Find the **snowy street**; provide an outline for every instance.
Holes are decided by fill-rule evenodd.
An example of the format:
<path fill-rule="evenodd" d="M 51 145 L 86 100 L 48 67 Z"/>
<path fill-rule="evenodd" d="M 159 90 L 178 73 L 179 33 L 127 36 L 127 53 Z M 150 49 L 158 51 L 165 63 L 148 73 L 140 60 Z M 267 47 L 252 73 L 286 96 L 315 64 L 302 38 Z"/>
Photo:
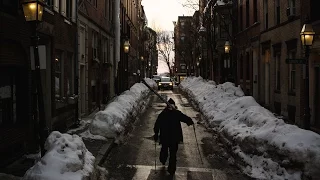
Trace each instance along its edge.
<path fill-rule="evenodd" d="M 196 133 L 201 153 L 203 164 L 201 162 L 200 156 L 198 151 L 194 133 L 192 126 L 188 126 L 182 123 L 182 127 L 184 138 L 184 143 L 179 145 L 177 156 L 177 170 L 175 174 L 175 179 L 184 180 L 186 179 L 191 180 L 199 179 L 200 180 L 218 180 L 235 179 L 239 180 L 250 179 L 239 171 L 236 167 L 232 165 L 232 161 L 228 162 L 229 157 L 218 141 L 215 133 L 209 131 L 200 124 L 195 123 L 200 120 L 200 114 L 195 110 L 184 96 L 178 92 L 178 88 L 173 91 L 158 91 L 165 97 L 174 99 L 179 110 L 192 118 L 195 124 Z M 133 130 L 129 132 L 129 135 L 125 138 L 124 142 L 113 148 L 107 158 L 103 165 L 109 173 L 109 179 L 118 180 L 130 180 L 132 179 L 143 180 L 169 179 L 169 174 L 166 170 L 169 161 L 164 168 L 159 160 L 160 145 L 156 143 L 156 172 L 155 169 L 155 145 L 153 139 L 153 127 L 158 114 L 165 108 L 165 104 L 158 99 L 154 94 L 151 99 L 149 108 L 140 117 L 134 124 Z"/>

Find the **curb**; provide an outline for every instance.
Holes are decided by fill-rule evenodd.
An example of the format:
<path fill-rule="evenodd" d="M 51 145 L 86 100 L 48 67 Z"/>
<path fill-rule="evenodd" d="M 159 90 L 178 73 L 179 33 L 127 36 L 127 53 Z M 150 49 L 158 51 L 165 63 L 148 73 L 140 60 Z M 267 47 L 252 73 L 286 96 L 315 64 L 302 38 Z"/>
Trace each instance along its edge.
<path fill-rule="evenodd" d="M 97 157 L 96 155 L 95 163 L 93 164 L 100 166 L 101 166 L 106 159 L 106 158 L 110 152 L 111 150 L 115 145 L 115 140 L 114 137 L 111 141 L 111 143 L 107 143 L 103 145 L 101 149 L 99 151 Z"/>

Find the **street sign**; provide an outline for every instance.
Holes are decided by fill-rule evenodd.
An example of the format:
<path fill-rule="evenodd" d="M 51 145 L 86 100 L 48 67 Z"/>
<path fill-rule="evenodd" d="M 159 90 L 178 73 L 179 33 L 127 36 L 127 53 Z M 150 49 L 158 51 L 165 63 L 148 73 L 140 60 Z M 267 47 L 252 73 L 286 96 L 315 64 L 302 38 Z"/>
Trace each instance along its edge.
<path fill-rule="evenodd" d="M 286 59 L 286 63 L 289 64 L 305 64 L 306 63 L 305 59 Z"/>

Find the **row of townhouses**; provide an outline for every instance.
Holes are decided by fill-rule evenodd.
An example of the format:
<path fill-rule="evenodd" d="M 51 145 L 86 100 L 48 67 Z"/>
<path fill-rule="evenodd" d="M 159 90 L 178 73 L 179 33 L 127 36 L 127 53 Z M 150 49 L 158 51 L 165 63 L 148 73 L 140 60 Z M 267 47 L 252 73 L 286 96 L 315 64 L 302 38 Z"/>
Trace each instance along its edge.
<path fill-rule="evenodd" d="M 316 0 L 199 0 L 199 9 L 191 16 L 179 16 L 174 28 L 175 54 L 175 76 L 182 77 L 189 75 L 199 75 L 205 79 L 212 80 L 218 83 L 229 81 L 241 86 L 246 95 L 252 96 L 264 107 L 281 116 L 288 122 L 319 133 L 320 129 L 320 31 L 320 17 Z"/>
<path fill-rule="evenodd" d="M 50 131 L 57 130 L 64 132 L 71 127 L 77 125 L 79 118 L 89 114 L 95 110 L 100 109 L 114 97 L 129 89 L 135 83 L 140 82 L 141 78 L 150 77 L 155 73 L 158 61 L 155 46 L 150 46 L 156 38 L 156 34 L 152 29 L 147 27 L 147 19 L 140 0 L 12 0 L 8 1 L 0 0 L 0 168 L 4 167 L 9 163 L 26 153 L 37 152 L 39 143 L 41 145 Z"/>

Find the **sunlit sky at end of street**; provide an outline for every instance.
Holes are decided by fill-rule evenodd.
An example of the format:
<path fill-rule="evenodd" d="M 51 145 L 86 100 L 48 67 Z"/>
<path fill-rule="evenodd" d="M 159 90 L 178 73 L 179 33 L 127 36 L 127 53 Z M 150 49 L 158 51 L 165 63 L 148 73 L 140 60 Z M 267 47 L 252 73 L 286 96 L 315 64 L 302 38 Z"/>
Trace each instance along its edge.
<path fill-rule="evenodd" d="M 184 0 L 142 0 L 142 5 L 144 6 L 144 10 L 148 21 L 148 26 L 154 29 L 156 28 L 159 29 L 169 31 L 173 31 L 174 29 L 173 21 L 177 21 L 178 20 L 178 16 L 192 16 L 194 12 L 194 10 L 186 8 L 181 4 Z M 161 57 L 159 55 L 158 70 L 158 74 L 165 73 L 163 72 L 168 72 L 167 64 L 160 60 Z M 172 53 L 171 58 L 172 60 L 174 57 L 174 53 Z"/>
<path fill-rule="evenodd" d="M 173 31 L 173 21 L 177 21 L 179 15 L 180 16 L 189 16 L 193 15 L 194 12 L 193 12 L 189 9 L 182 6 L 181 2 L 183 1 L 181 0 L 142 0 L 142 5 L 144 6 L 144 10 L 148 20 L 148 26 L 152 28 L 159 28 L 162 30 Z"/>

